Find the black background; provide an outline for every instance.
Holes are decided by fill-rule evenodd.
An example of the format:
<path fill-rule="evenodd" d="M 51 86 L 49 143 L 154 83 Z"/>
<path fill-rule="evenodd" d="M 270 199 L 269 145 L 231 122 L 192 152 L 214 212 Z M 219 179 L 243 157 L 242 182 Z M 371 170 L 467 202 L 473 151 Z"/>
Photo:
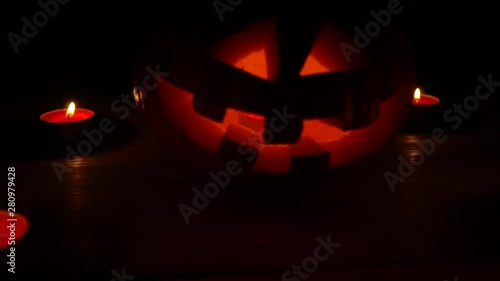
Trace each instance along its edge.
<path fill-rule="evenodd" d="M 21 34 L 23 15 L 30 19 L 40 8 L 36 1 L 9 1 L 3 4 L 4 35 L 3 84 L 2 103 L 4 107 L 0 116 L 15 125 L 17 119 L 30 117 L 55 108 L 62 108 L 67 101 L 61 98 L 71 94 L 83 101 L 83 107 L 94 99 L 104 98 L 110 100 L 130 92 L 135 61 L 142 54 L 137 51 L 148 47 L 151 38 L 162 36 L 162 27 L 167 22 L 182 32 L 201 25 L 206 31 L 230 30 L 257 14 L 264 14 L 273 9 L 287 8 L 291 4 L 287 1 L 257 1 L 245 0 L 231 12 L 225 14 L 225 20 L 221 23 L 211 1 L 164 1 L 72 0 L 68 4 L 60 5 L 59 11 L 28 43 L 19 46 L 19 53 L 15 54 L 6 34 L 10 32 Z M 464 97 L 474 94 L 478 75 L 486 76 L 491 73 L 494 81 L 500 81 L 500 47 L 497 18 L 499 13 L 494 4 L 484 1 L 441 3 L 414 0 L 401 2 L 405 9 L 392 20 L 402 23 L 414 51 L 418 82 L 428 93 L 440 96 L 445 107 L 462 101 Z M 305 1 L 293 4 L 305 10 L 330 13 L 336 15 L 353 26 L 365 24 L 370 18 L 370 11 L 386 8 L 389 1 Z M 499 89 L 460 127 L 460 133 L 471 132 L 500 132 Z M 39 104 L 28 109 L 18 106 L 20 101 Z M 30 112 L 34 107 L 38 112 Z"/>
<path fill-rule="evenodd" d="M 168 18 L 179 30 L 202 24 L 208 29 L 229 29 L 246 18 L 275 8 L 282 9 L 292 4 L 286 2 L 266 1 L 244 1 L 231 12 L 225 13 L 225 20 L 221 22 L 210 1 L 73 1 L 61 6 L 59 12 L 26 44 L 21 44 L 19 53 L 15 54 L 8 38 L 4 35 L 4 77 L 11 90 L 4 94 L 12 98 L 24 99 L 30 96 L 43 96 L 49 98 L 55 94 L 51 89 L 56 85 L 67 88 L 98 87 L 111 95 L 129 90 L 131 85 L 131 75 L 138 48 L 145 45 L 152 36 L 162 36 L 156 29 Z M 485 1 L 438 3 L 431 1 L 405 1 L 400 3 L 405 9 L 392 20 L 402 23 L 413 46 L 419 82 L 427 91 L 443 98 L 448 97 L 458 100 L 457 89 L 466 95 L 473 93 L 477 76 L 497 72 L 499 59 L 498 26 L 495 18 L 499 15 L 494 6 Z M 388 1 L 309 1 L 295 4 L 301 9 L 308 9 L 335 14 L 350 20 L 350 24 L 362 26 L 370 19 L 369 11 L 386 8 Z M 20 34 L 22 25 L 21 17 L 25 16 L 30 19 L 40 8 L 36 1 L 9 1 L 4 9 L 5 31 Z M 27 84 L 37 86 L 38 91 L 21 91 Z M 487 102 L 499 101 L 496 97 Z"/>
<path fill-rule="evenodd" d="M 70 91 L 85 91 L 89 94 L 116 96 L 131 89 L 134 63 L 141 47 L 147 47 L 151 39 L 161 37 L 161 26 L 167 22 L 181 33 L 197 26 L 202 26 L 206 32 L 235 29 L 241 22 L 277 8 L 284 9 L 292 3 L 273 1 L 244 1 L 231 12 L 226 12 L 224 21 L 220 21 L 211 1 L 72 1 L 59 7 L 59 11 L 28 43 L 19 45 L 19 54 L 15 53 L 6 35 L 4 39 L 4 76 L 6 84 L 3 100 L 19 99 L 28 101 L 34 97 L 51 103 Z M 412 46 L 418 78 L 417 82 L 426 92 L 439 96 L 445 104 L 461 102 L 465 96 L 473 94 L 478 76 L 493 73 L 493 78 L 498 77 L 499 47 L 496 17 L 499 15 L 493 5 L 485 1 L 438 3 L 431 1 L 403 1 L 403 12 L 394 16 L 392 21 L 401 23 Z M 294 4 L 299 9 L 308 9 L 325 12 L 337 16 L 351 27 L 358 26 L 362 27 L 371 19 L 370 11 L 386 8 L 388 1 L 310 1 Z M 4 34 L 11 32 L 21 34 L 22 23 L 21 17 L 25 16 L 30 19 L 40 8 L 36 1 L 9 1 L 4 11 L 5 29 Z M 496 104 L 500 100 L 495 93 L 463 127 L 463 131 L 484 128 L 494 129 L 499 116 Z"/>

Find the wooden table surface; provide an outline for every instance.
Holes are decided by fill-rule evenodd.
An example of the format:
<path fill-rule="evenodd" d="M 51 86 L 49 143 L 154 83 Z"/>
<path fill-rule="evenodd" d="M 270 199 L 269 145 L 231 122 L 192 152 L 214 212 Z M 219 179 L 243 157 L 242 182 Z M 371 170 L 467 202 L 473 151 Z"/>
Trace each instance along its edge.
<path fill-rule="evenodd" d="M 170 155 L 170 150 L 159 141 L 142 114 L 134 110 L 116 133 L 125 141 L 111 144 L 90 154 L 67 163 L 74 171 L 65 175 L 60 183 L 51 165 L 54 160 L 65 164 L 64 157 L 52 156 L 19 158 L 30 143 L 34 145 L 35 138 L 13 148 L 6 159 L 2 159 L 2 167 L 16 166 L 17 210 L 28 218 L 31 225 L 28 233 L 18 243 L 16 260 L 18 275 L 33 273 L 56 278 L 71 275 L 73 279 L 83 276 L 94 276 L 99 281 L 113 278 L 112 270 L 125 268 L 127 274 L 136 276 L 138 280 L 279 280 L 283 272 L 312 254 L 319 237 L 331 236 L 332 241 L 342 245 L 310 276 L 310 280 L 452 280 L 456 275 L 461 280 L 496 280 L 500 274 L 499 262 L 500 232 L 498 224 L 500 212 L 500 135 L 492 132 L 458 133 L 449 134 L 448 140 L 436 146 L 436 151 L 392 192 L 383 175 L 387 170 L 397 173 L 400 154 L 412 160 L 417 150 L 415 142 L 429 136 L 402 130 L 384 151 L 354 165 L 332 171 L 319 186 L 273 186 L 257 189 L 235 183 L 224 190 L 186 226 L 177 205 L 192 200 L 192 187 L 201 187 L 207 179 L 194 174 Z M 113 117 L 109 109 L 109 100 L 96 101 L 97 112 Z M 26 134 L 25 130 L 18 129 L 17 134 Z M 104 136 L 112 139 L 112 134 Z"/>

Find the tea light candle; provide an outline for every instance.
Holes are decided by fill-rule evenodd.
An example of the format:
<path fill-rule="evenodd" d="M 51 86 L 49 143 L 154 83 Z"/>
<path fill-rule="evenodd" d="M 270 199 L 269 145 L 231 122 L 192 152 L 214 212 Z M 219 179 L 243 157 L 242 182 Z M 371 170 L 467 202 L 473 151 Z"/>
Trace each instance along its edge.
<path fill-rule="evenodd" d="M 437 97 L 427 94 L 421 92 L 420 88 L 416 88 L 413 98 L 411 107 L 409 113 L 407 122 L 407 126 L 412 130 L 419 130 L 428 131 L 434 129 L 438 124 L 439 119 L 438 119 L 440 99 Z"/>
<path fill-rule="evenodd" d="M 82 133 L 84 129 L 90 129 L 92 120 L 95 113 L 91 110 L 82 108 L 76 108 L 75 103 L 71 102 L 67 109 L 59 109 L 47 112 L 41 115 L 40 119 L 43 123 L 42 129 L 47 136 L 47 139 L 50 141 L 51 145 L 59 145 L 61 142 L 66 143 L 74 141 L 82 138 Z"/>
<path fill-rule="evenodd" d="M 414 93 L 413 104 L 414 105 L 421 106 L 419 105 L 425 106 L 429 106 L 438 104 L 440 102 L 439 98 L 436 97 L 431 95 L 425 94 L 421 94 L 421 92 L 419 88 L 417 88 Z"/>
<path fill-rule="evenodd" d="M 9 246 L 15 246 L 12 241 L 16 243 L 24 236 L 27 231 L 29 227 L 29 223 L 27 219 L 22 215 L 18 213 L 14 213 L 11 211 L 4 210 L 0 210 L 0 250 L 2 249 L 9 248 Z"/>
<path fill-rule="evenodd" d="M 41 115 L 40 118 L 43 121 L 51 123 L 67 123 L 83 121 L 88 119 L 94 116 L 94 112 L 88 109 L 76 108 L 74 102 L 71 102 L 67 109 L 60 109 L 47 112 Z"/>

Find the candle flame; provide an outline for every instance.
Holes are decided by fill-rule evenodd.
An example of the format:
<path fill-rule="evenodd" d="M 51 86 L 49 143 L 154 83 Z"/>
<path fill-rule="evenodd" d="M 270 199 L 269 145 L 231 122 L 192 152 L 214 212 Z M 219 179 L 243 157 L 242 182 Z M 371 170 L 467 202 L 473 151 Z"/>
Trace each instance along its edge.
<path fill-rule="evenodd" d="M 69 106 L 68 107 L 66 114 L 66 119 L 69 120 L 73 115 L 75 111 L 75 106 L 74 102 L 71 102 Z"/>
<path fill-rule="evenodd" d="M 421 93 L 419 88 L 416 88 L 415 93 L 414 91 L 414 96 L 413 103 L 415 104 L 419 103 L 421 97 Z"/>

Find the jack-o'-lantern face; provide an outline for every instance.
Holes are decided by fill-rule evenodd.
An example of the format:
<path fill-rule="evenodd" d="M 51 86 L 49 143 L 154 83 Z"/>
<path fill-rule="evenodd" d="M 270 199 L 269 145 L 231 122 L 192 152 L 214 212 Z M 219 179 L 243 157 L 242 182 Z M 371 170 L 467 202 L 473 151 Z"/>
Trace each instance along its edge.
<path fill-rule="evenodd" d="M 352 44 L 354 35 L 328 22 L 311 22 L 299 30 L 284 30 L 279 20 L 270 19 L 259 22 L 240 31 L 206 50 L 179 43 L 169 45 L 161 56 L 161 68 L 170 73 L 144 100 L 144 110 L 150 114 L 159 132 L 175 150 L 195 164 L 203 163 L 210 166 L 218 160 L 222 163 L 234 159 L 248 163 L 252 172 L 258 173 L 284 175 L 303 169 L 326 169 L 348 164 L 381 148 L 402 124 L 411 101 L 414 86 L 412 65 L 405 46 L 399 46 L 399 37 L 392 37 L 394 41 L 374 40 L 366 49 L 359 49 Z M 140 87 L 136 87 L 136 97 L 144 94 Z M 141 78 L 136 85 L 141 86 Z"/>

